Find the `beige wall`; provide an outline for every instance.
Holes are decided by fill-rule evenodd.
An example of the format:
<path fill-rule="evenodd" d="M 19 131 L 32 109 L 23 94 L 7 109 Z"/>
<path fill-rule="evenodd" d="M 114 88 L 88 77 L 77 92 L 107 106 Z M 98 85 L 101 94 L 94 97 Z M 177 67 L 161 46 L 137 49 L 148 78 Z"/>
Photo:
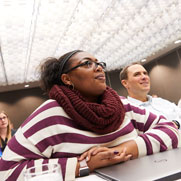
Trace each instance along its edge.
<path fill-rule="evenodd" d="M 26 118 L 40 105 L 47 99 L 47 97 L 43 95 L 43 93 L 40 88 L 31 88 L 33 89 L 29 89 L 13 91 L 8 92 L 0 93 L 0 111 L 3 110 L 7 113 L 15 128 L 17 129 Z"/>
<path fill-rule="evenodd" d="M 150 94 L 156 94 L 161 97 L 170 100 L 171 102 L 175 102 L 177 104 L 178 101 L 181 96 L 181 48 L 176 50 L 175 50 L 171 53 L 169 53 L 169 54 L 159 58 L 149 63 L 144 65 L 144 67 L 148 70 L 151 80 L 151 87 Z M 118 92 L 119 95 L 127 96 L 127 92 L 126 91 L 121 84 L 119 78 L 119 74 L 120 70 L 118 71 L 113 71 L 108 73 L 107 76 L 109 81 L 108 82 L 109 85 Z"/>
<path fill-rule="evenodd" d="M 152 94 L 156 94 L 161 97 L 165 98 L 176 103 L 178 102 L 179 98 L 181 98 L 181 60 L 179 55 L 179 51 L 174 51 L 176 52 L 171 53 L 168 55 L 159 59 L 153 63 L 145 66 L 149 73 L 151 80 L 151 89 L 150 93 Z"/>

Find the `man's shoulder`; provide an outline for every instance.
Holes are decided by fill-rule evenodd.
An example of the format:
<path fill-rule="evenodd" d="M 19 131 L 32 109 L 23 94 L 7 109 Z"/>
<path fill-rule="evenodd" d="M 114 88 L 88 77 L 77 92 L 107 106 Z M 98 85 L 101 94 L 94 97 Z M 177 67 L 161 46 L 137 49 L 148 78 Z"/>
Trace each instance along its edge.
<path fill-rule="evenodd" d="M 176 107 L 178 106 L 174 103 L 166 99 L 159 97 L 157 98 L 153 98 L 152 101 L 153 99 L 153 103 L 157 104 L 161 104 L 167 106 L 173 106 L 171 107 L 175 106 L 173 107 L 177 106 Z"/>
<path fill-rule="evenodd" d="M 152 98 L 153 101 L 162 102 L 172 104 L 172 102 L 166 99 L 159 97 L 155 98 Z"/>

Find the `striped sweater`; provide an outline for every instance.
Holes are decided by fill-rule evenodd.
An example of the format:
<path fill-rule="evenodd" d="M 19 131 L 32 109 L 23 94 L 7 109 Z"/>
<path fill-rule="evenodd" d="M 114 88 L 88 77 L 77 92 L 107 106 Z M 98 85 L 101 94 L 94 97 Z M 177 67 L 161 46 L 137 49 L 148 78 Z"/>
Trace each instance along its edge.
<path fill-rule="evenodd" d="M 167 122 L 163 116 L 158 117 L 142 108 L 137 107 L 132 104 L 125 98 L 121 97 L 121 99 L 126 110 L 124 121 L 118 130 L 108 134 L 100 135 L 84 130 L 80 130 L 75 121 L 72 120 L 59 105 L 56 101 L 51 99 L 45 102 L 28 117 L 18 130 L 13 138 L 9 142 L 0 161 L 0 175 L 1 181 L 23 181 L 23 173 L 27 168 L 40 165 L 43 163 L 60 163 L 64 179 L 65 181 L 75 180 L 75 173 L 77 162 L 77 157 L 90 148 L 97 145 L 112 147 L 129 140 L 135 140 L 138 146 L 139 156 L 147 155 L 179 147 L 180 135 L 172 122 Z"/>

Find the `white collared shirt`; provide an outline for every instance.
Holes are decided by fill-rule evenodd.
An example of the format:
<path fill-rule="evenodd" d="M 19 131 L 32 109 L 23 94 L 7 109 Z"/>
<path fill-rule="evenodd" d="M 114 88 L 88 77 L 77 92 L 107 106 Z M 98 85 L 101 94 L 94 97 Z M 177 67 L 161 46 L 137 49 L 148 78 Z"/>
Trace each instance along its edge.
<path fill-rule="evenodd" d="M 128 96 L 129 97 L 127 97 L 129 101 L 137 105 L 142 106 L 146 108 L 151 112 L 157 115 L 162 115 L 167 118 L 167 120 L 171 121 L 173 120 L 177 120 L 180 124 L 181 126 L 181 108 L 180 108 L 175 104 L 165 99 L 159 97 L 157 98 L 153 98 L 152 96 L 148 95 L 147 94 L 148 101 L 144 102 L 141 101 Z"/>
<path fill-rule="evenodd" d="M 178 102 L 178 107 L 180 107 L 181 109 L 181 98 Z"/>

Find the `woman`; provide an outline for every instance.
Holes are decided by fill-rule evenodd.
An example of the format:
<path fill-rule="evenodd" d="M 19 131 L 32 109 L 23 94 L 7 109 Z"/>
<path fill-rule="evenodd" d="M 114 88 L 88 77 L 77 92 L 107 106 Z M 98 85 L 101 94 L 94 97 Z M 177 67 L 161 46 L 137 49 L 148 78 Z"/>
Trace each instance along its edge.
<path fill-rule="evenodd" d="M 106 86 L 105 73 L 105 63 L 101 62 L 87 52 L 76 50 L 64 55 L 58 59 L 54 58 L 47 59 L 41 68 L 41 78 L 44 89 L 49 95 L 50 99 L 44 103 L 31 114 L 20 127 L 15 135 L 8 144 L 8 148 L 0 161 L 0 176 L 1 180 L 16 180 L 20 181 L 23 180 L 23 171 L 32 166 L 37 165 L 41 165 L 44 163 L 60 163 L 64 180 L 74 180 L 75 177 L 88 175 L 89 170 L 92 171 L 98 168 L 129 160 L 130 158 L 134 158 L 178 147 L 180 139 L 178 131 L 173 122 L 166 122 L 165 117 L 158 117 L 148 112 L 142 108 L 135 107 L 124 98 L 120 98 L 115 91 Z M 95 146 L 101 146 L 99 153 L 93 154 L 87 163 L 85 160 L 79 162 L 78 157 L 86 151 Z M 87 164 L 88 168 L 81 168 Z"/>
<path fill-rule="evenodd" d="M 10 119 L 9 119 L 7 114 L 3 111 L 1 111 L 0 114 L 0 143 L 1 151 L 3 152 L 7 144 L 7 143 L 11 138 L 14 134 L 16 132 L 12 129 L 11 128 L 11 123 Z"/>

